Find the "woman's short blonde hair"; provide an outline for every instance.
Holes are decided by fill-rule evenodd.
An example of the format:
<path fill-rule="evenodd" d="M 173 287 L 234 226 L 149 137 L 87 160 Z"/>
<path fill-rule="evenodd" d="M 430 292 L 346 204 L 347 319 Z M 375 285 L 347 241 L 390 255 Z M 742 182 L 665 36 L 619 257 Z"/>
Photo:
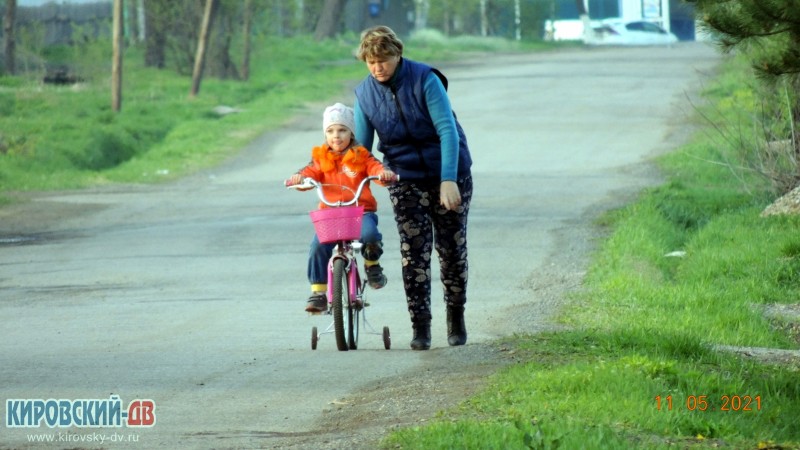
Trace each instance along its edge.
<path fill-rule="evenodd" d="M 361 42 L 358 51 L 357 56 L 361 61 L 374 60 L 382 61 L 394 57 L 402 56 L 403 48 L 403 44 L 392 29 L 386 26 L 377 26 L 364 30 L 361 35 Z"/>

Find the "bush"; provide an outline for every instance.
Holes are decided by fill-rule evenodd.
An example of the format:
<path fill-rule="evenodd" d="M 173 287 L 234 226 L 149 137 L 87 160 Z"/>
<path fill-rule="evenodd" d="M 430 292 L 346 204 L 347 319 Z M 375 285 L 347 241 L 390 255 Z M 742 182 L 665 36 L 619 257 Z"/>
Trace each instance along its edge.
<path fill-rule="evenodd" d="M 73 165 L 78 169 L 91 170 L 98 171 L 115 167 L 128 160 L 137 154 L 137 146 L 135 140 L 127 133 L 121 130 L 114 129 L 100 131 L 92 137 L 87 148 L 74 152 L 70 154 L 70 159 Z"/>

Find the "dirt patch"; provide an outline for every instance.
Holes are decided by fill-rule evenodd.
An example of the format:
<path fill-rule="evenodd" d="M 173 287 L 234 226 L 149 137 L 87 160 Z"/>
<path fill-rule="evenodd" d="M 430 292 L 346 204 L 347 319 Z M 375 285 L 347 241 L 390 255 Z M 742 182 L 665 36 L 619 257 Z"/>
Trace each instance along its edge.
<path fill-rule="evenodd" d="M 425 424 L 441 410 L 454 406 L 473 395 L 485 387 L 492 374 L 513 360 L 501 349 L 487 344 L 470 344 L 464 347 L 435 349 L 428 352 L 422 368 L 415 372 L 378 380 L 360 389 L 358 394 L 331 402 L 323 414 L 315 433 L 273 440 L 269 443 L 277 448 L 307 449 L 375 449 L 387 434 L 397 429 Z"/>
<path fill-rule="evenodd" d="M 792 370 L 800 370 L 800 351 L 758 347 L 744 347 L 719 345 L 714 347 L 716 350 L 734 353 L 744 358 L 755 360 L 763 364 L 772 365 L 778 365 L 786 367 Z"/>
<path fill-rule="evenodd" d="M 784 366 L 794 370 L 800 371 L 800 350 L 796 350 L 756 347 L 727 346 L 719 345 L 714 349 L 734 353 L 744 358 L 756 360 L 763 364 Z M 757 307 L 776 329 L 790 336 L 796 343 L 800 344 L 800 304 L 771 304 Z"/>

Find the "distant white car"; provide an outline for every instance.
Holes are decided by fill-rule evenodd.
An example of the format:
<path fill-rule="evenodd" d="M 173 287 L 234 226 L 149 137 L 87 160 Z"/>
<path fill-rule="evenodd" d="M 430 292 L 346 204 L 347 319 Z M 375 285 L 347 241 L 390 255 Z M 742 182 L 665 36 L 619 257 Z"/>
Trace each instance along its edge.
<path fill-rule="evenodd" d="M 678 38 L 675 34 L 668 32 L 660 26 L 654 23 L 646 21 L 631 21 L 627 22 L 615 21 L 609 21 L 593 27 L 594 33 L 594 39 L 586 44 L 601 45 L 668 45 L 678 42 Z"/>

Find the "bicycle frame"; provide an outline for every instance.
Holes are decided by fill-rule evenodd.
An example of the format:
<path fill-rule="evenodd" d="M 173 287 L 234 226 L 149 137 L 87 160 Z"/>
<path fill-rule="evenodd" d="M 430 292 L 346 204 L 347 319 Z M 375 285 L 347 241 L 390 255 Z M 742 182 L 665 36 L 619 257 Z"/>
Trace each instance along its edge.
<path fill-rule="evenodd" d="M 361 244 L 356 241 L 338 241 L 331 257 L 328 263 L 327 274 L 327 297 L 329 306 L 332 302 L 333 296 L 333 283 L 334 285 L 333 273 L 334 261 L 338 259 L 344 260 L 345 264 L 345 271 L 348 281 L 348 299 L 350 305 L 357 305 L 357 300 L 361 300 L 362 294 L 362 288 L 360 272 L 358 269 L 358 262 L 354 252 L 360 248 Z"/>
<path fill-rule="evenodd" d="M 364 292 L 366 284 L 360 273 L 356 252 L 362 245 L 357 239 L 335 241 L 335 247 L 327 266 L 327 289 L 326 296 L 328 304 L 328 313 L 333 315 L 333 323 L 322 333 L 335 333 L 337 346 L 340 351 L 357 349 L 358 336 L 362 321 L 369 329 L 371 334 L 382 334 L 385 349 L 390 349 L 390 339 L 388 327 L 383 327 L 383 333 L 376 332 L 366 319 Z M 351 201 L 329 202 L 324 196 L 323 185 L 310 178 L 304 179 L 302 183 L 297 185 L 290 185 L 285 181 L 286 187 L 300 190 L 315 189 L 321 202 L 331 207 L 350 206 L 356 204 L 363 189 L 370 180 L 379 180 L 378 176 L 370 176 L 362 180 Z M 317 327 L 312 327 L 312 349 L 316 349 L 318 338 Z M 345 323 L 343 308 L 346 301 L 347 317 L 347 323 Z M 342 265 L 342 275 L 337 274 L 340 260 Z"/>

